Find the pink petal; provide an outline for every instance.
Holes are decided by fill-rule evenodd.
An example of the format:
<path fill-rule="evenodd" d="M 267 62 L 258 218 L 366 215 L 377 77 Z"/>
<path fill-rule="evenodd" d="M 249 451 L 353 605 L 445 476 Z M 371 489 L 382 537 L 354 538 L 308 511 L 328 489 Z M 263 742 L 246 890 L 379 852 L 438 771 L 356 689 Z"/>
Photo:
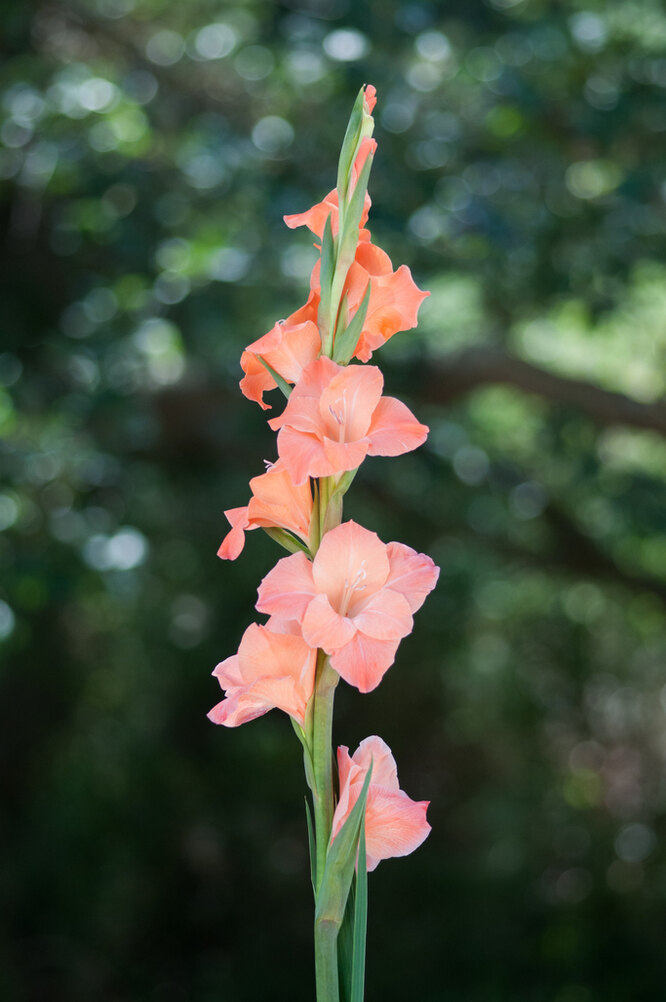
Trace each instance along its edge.
<path fill-rule="evenodd" d="M 396 542 L 390 542 L 387 549 L 390 565 L 390 572 L 387 583 L 390 588 L 403 594 L 409 603 L 412 612 L 416 612 L 421 607 L 427 596 L 434 588 L 439 576 L 440 570 L 426 554 L 418 553 L 406 545 Z"/>
<path fill-rule="evenodd" d="M 330 655 L 330 662 L 335 671 L 351 685 L 365 693 L 371 691 L 378 686 L 384 674 L 394 661 L 400 640 L 377 640 L 358 633 L 350 642 Z"/>
<path fill-rule="evenodd" d="M 375 787 L 371 779 L 366 811 L 366 839 L 367 867 L 369 871 L 374 870 L 381 859 L 407 855 L 420 846 L 430 832 L 431 828 L 426 819 L 426 813 L 429 802 L 414 802 L 403 791 L 393 792 Z"/>
<path fill-rule="evenodd" d="M 289 620 L 301 620 L 309 603 L 316 593 L 312 575 L 312 565 L 303 553 L 298 553 L 291 556 L 282 558 L 264 578 L 259 586 L 256 607 L 259 611 Z"/>
<path fill-rule="evenodd" d="M 360 633 L 379 640 L 398 640 L 408 635 L 413 630 L 413 621 L 409 605 L 405 597 L 398 592 L 385 587 L 377 592 L 364 604 L 359 612 L 355 613 L 350 609 L 350 615 L 355 627 Z"/>
<path fill-rule="evenodd" d="M 337 611 L 344 612 L 343 603 L 350 592 L 368 597 L 383 586 L 388 576 L 389 566 L 385 545 L 376 534 L 349 520 L 330 531 L 324 536 L 312 566 L 312 575 L 316 590 L 327 594 L 332 605 Z"/>
<path fill-rule="evenodd" d="M 238 655 L 236 654 L 229 657 L 215 667 L 212 673 L 218 680 L 222 689 L 226 689 L 244 685 L 244 681 L 240 672 L 238 661 Z"/>
<path fill-rule="evenodd" d="M 396 456 L 416 449 L 426 440 L 429 428 L 418 422 L 410 410 L 400 401 L 391 397 L 383 397 L 374 412 L 368 434 L 370 440 L 369 455 Z"/>
<path fill-rule="evenodd" d="M 279 431 L 277 441 L 278 453 L 295 485 L 305 484 L 309 477 L 327 477 L 334 471 L 326 455 L 323 444 L 319 438 L 285 425 Z"/>
<path fill-rule="evenodd" d="M 323 649 L 329 654 L 343 646 L 351 640 L 356 632 L 355 626 L 349 619 L 338 614 L 331 606 L 327 596 L 323 594 L 319 594 L 310 602 L 302 622 L 303 637 L 310 646 Z"/>
<path fill-rule="evenodd" d="M 373 764 L 372 784 L 390 791 L 399 791 L 399 786 L 396 762 L 389 746 L 378 735 L 372 735 L 362 740 L 351 761 L 362 769 L 363 778 L 372 760 Z M 339 783 L 342 785 L 342 778 Z"/>
<path fill-rule="evenodd" d="M 358 468 L 368 453 L 370 444 L 367 438 L 356 442 L 337 442 L 325 437 L 322 443 L 328 465 L 329 471 L 326 475 L 333 475 Z"/>
<path fill-rule="evenodd" d="M 232 527 L 223 540 L 217 552 L 218 558 L 235 560 L 243 549 L 245 541 L 245 531 L 255 526 L 249 526 L 248 511 L 248 506 L 228 510 L 223 513 Z"/>
<path fill-rule="evenodd" d="M 326 430 L 329 437 L 336 438 L 342 432 L 341 441 L 351 442 L 365 436 L 368 432 L 373 414 L 381 398 L 384 380 L 380 370 L 374 366 L 351 365 L 347 367 L 339 367 L 339 371 L 322 391 L 319 401 L 322 431 Z"/>

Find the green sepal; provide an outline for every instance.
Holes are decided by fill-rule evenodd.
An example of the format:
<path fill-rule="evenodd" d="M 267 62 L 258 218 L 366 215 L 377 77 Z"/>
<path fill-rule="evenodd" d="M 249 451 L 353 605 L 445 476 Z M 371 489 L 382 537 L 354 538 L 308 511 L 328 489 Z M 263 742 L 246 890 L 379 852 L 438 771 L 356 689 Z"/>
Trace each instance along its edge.
<path fill-rule="evenodd" d="M 333 360 L 342 365 L 348 364 L 352 357 L 357 346 L 363 326 L 366 318 L 371 290 L 371 282 L 369 281 L 362 301 L 347 327 L 340 335 L 336 336 L 333 353 Z"/>
<path fill-rule="evenodd" d="M 353 107 L 343 141 L 339 158 L 337 181 L 338 196 L 343 200 L 346 194 L 352 166 L 361 135 L 364 114 L 363 113 L 365 87 L 361 87 Z"/>
<path fill-rule="evenodd" d="M 365 830 L 365 815 L 364 813 L 360 828 L 358 848 L 358 857 L 355 884 L 354 922 L 351 985 L 350 1002 L 363 1002 L 365 975 L 365 968 L 367 921 L 367 864 Z"/>
<path fill-rule="evenodd" d="M 269 536 L 280 545 L 291 553 L 305 552 L 309 557 L 310 551 L 307 545 L 287 531 L 283 529 L 275 527 L 262 527 L 267 534 Z"/>
<path fill-rule="evenodd" d="M 336 265 L 336 250 L 332 230 L 331 217 L 329 213 L 325 223 L 322 240 L 320 271 L 320 301 L 318 315 L 318 324 L 322 340 L 321 353 L 330 357 L 332 346 L 332 333 L 330 329 L 331 291 Z"/>
<path fill-rule="evenodd" d="M 316 844 L 312 816 L 310 806 L 307 797 L 304 798 L 305 804 L 310 864 L 310 868 L 311 880 L 313 891 L 316 895 Z"/>
<path fill-rule="evenodd" d="M 339 928 L 342 923 L 350 887 L 355 868 L 361 823 L 364 818 L 368 791 L 373 766 L 371 762 L 360 794 L 348 818 L 328 849 L 323 877 L 316 903 L 315 922 L 330 922 Z"/>
<path fill-rule="evenodd" d="M 339 478 L 335 484 L 334 489 L 334 493 L 344 496 L 351 485 L 358 471 L 359 467 L 355 468 L 355 469 L 344 472 Z"/>
<path fill-rule="evenodd" d="M 264 366 L 275 381 L 287 399 L 289 398 L 292 388 L 283 378 L 283 377 L 272 368 L 261 355 L 256 356 Z"/>

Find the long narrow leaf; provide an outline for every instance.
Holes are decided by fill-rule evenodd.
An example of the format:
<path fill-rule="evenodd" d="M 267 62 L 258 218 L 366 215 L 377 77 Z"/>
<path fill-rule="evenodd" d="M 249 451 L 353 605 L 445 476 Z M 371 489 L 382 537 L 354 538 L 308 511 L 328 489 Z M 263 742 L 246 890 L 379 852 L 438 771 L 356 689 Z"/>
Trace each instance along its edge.
<path fill-rule="evenodd" d="M 283 378 L 283 377 L 272 368 L 261 355 L 257 355 L 258 358 L 275 381 L 287 399 L 289 398 L 292 388 Z"/>
<path fill-rule="evenodd" d="M 362 87 L 358 94 L 353 107 L 342 144 L 338 165 L 337 188 L 340 195 L 345 196 L 354 156 L 359 140 L 362 126 L 363 114 L 364 88 Z"/>
<path fill-rule="evenodd" d="M 360 827 L 357 868 L 355 886 L 355 900 L 351 990 L 350 1002 L 363 1002 L 365 974 L 366 940 L 367 924 L 367 869 L 365 827 L 365 812 Z"/>
<path fill-rule="evenodd" d="M 365 814 L 367 794 L 373 767 L 371 762 L 360 795 L 342 828 L 328 849 L 323 877 L 316 905 L 316 920 L 328 920 L 341 926 L 346 903 L 355 867 L 360 826 Z"/>
<path fill-rule="evenodd" d="M 331 216 L 330 213 L 326 220 L 322 238 L 322 244 L 320 268 L 320 301 L 318 315 L 318 324 L 322 339 L 322 354 L 330 355 L 332 344 L 333 333 L 330 329 L 331 299 L 331 291 L 336 265 L 336 249 L 332 231 Z"/>
<path fill-rule="evenodd" d="M 343 922 L 338 935 L 338 966 L 340 993 L 340 1002 L 351 1002 L 353 957 L 355 905 L 355 889 L 356 877 L 351 884 L 345 910 Z"/>

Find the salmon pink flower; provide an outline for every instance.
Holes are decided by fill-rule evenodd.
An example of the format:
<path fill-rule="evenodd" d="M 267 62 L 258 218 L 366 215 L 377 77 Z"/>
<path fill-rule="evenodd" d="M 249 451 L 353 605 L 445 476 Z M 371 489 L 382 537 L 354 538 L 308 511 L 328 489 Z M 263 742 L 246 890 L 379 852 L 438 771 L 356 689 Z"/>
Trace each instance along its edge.
<path fill-rule="evenodd" d="M 373 871 L 382 859 L 408 855 L 421 845 L 432 829 L 425 818 L 429 801 L 414 802 L 399 787 L 396 764 L 390 749 L 379 736 L 371 736 L 362 741 L 354 755 L 350 757 L 348 747 L 339 746 L 337 756 L 339 776 L 340 795 L 333 819 L 331 842 L 335 839 L 359 797 L 371 762 L 373 769 L 368 788 L 365 819 L 366 857 L 367 871 Z"/>
<path fill-rule="evenodd" d="M 271 408 L 263 399 L 263 393 L 276 387 L 277 383 L 261 361 L 260 356 L 288 383 L 295 383 L 300 377 L 303 368 L 317 357 L 321 348 L 321 340 L 316 323 L 319 295 L 311 294 L 306 304 L 284 321 L 277 322 L 271 330 L 246 348 L 241 355 L 241 366 L 245 374 L 240 383 L 240 389 L 247 398 L 259 403 L 263 410 Z"/>
<path fill-rule="evenodd" d="M 259 584 L 257 609 L 282 619 L 299 621 L 305 642 L 311 646 L 321 648 L 329 655 L 332 667 L 350 684 L 365 693 L 374 689 L 394 660 L 400 640 L 412 631 L 414 614 L 437 582 L 439 570 L 429 557 L 399 543 L 384 544 L 374 533 L 349 520 L 326 533 L 312 563 L 301 553 L 281 559 Z"/>
<path fill-rule="evenodd" d="M 251 624 L 245 632 L 237 653 L 216 666 L 213 673 L 226 693 L 226 698 L 215 706 L 207 716 L 212 722 L 230 727 L 238 726 L 264 714 L 274 708 L 281 709 L 303 725 L 307 703 L 313 694 L 317 651 L 309 647 L 302 637 L 291 633 L 275 632 L 270 623 L 266 626 Z"/>
<path fill-rule="evenodd" d="M 379 369 L 373 366 L 341 366 L 323 355 L 306 367 L 290 396 L 282 415 L 269 421 L 271 427 L 278 431 L 278 453 L 295 484 L 303 484 L 308 477 L 325 477 L 356 469 L 367 455 L 396 456 L 413 450 L 425 441 L 429 429 L 420 423 L 403 403 L 392 397 L 382 397 L 383 377 Z"/>
<path fill-rule="evenodd" d="M 225 515 L 232 527 L 218 550 L 218 556 L 224 559 L 236 559 L 244 547 L 244 532 L 258 527 L 286 529 L 308 544 L 313 501 L 309 483 L 296 486 L 279 459 L 267 472 L 250 480 L 250 486 L 253 496 L 247 506 L 226 510 Z"/>

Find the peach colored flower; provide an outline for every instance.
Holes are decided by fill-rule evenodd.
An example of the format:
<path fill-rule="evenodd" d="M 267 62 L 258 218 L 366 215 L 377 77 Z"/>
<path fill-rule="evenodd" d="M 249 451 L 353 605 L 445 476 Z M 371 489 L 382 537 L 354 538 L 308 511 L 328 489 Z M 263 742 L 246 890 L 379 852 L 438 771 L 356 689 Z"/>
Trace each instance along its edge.
<path fill-rule="evenodd" d="M 303 484 L 308 477 L 325 477 L 357 468 L 367 455 L 396 456 L 415 449 L 425 441 L 429 429 L 418 422 L 410 410 L 395 398 L 382 396 L 383 377 L 379 369 L 373 366 L 342 366 L 323 356 L 306 366 L 291 394 L 282 415 L 269 421 L 271 428 L 278 431 L 278 453 L 295 484 Z"/>
<path fill-rule="evenodd" d="M 216 666 L 213 672 L 227 696 L 209 712 L 208 717 L 212 722 L 230 727 L 239 726 L 275 708 L 281 709 L 303 725 L 307 703 L 313 694 L 317 651 L 307 645 L 303 638 L 292 633 L 275 632 L 275 624 L 270 623 L 265 626 L 253 624 L 245 631 L 237 653 Z"/>
<path fill-rule="evenodd" d="M 244 532 L 260 527 L 287 529 L 308 545 L 313 502 L 309 482 L 296 487 L 280 459 L 264 473 L 250 480 L 250 486 L 253 496 L 247 506 L 226 510 L 224 514 L 232 527 L 223 541 L 218 551 L 218 556 L 224 559 L 236 559 L 244 547 Z"/>
<path fill-rule="evenodd" d="M 259 585 L 256 609 L 282 619 L 299 621 L 305 642 L 311 646 L 321 648 L 329 655 L 332 667 L 350 684 L 365 693 L 374 689 L 394 660 L 399 641 L 412 631 L 413 616 L 437 582 L 439 570 L 429 557 L 397 542 L 386 545 L 372 532 L 350 520 L 326 533 L 312 563 L 301 552 L 280 560 Z"/>
<path fill-rule="evenodd" d="M 425 819 L 429 801 L 414 802 L 399 787 L 396 764 L 390 749 L 379 736 L 370 736 L 362 741 L 352 757 L 345 745 L 338 748 L 338 764 L 340 795 L 333 819 L 331 842 L 335 839 L 359 797 L 372 760 L 373 770 L 368 789 L 365 821 L 367 871 L 373 871 L 381 860 L 409 854 L 422 844 L 432 828 Z"/>
<path fill-rule="evenodd" d="M 316 322 L 320 295 L 311 293 L 307 303 L 284 321 L 277 322 L 271 330 L 246 348 L 241 355 L 241 366 L 245 374 L 240 383 L 240 389 L 248 399 L 258 402 L 263 410 L 271 408 L 263 400 L 263 393 L 276 387 L 277 383 L 260 360 L 259 355 L 288 383 L 295 383 L 300 377 L 303 368 L 317 357 L 321 348 L 321 340 Z"/>

